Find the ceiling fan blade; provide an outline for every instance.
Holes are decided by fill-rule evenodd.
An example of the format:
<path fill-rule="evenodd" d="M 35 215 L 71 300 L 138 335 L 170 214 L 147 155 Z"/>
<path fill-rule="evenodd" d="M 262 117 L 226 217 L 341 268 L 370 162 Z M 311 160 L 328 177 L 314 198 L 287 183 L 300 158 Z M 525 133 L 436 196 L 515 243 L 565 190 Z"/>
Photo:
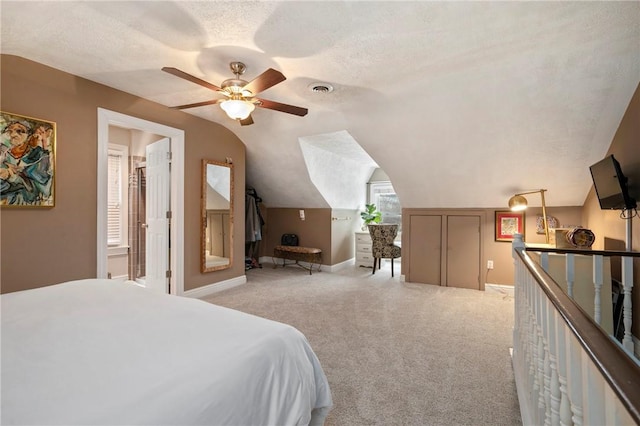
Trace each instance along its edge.
<path fill-rule="evenodd" d="M 262 99 L 256 99 L 260 102 L 256 105 L 263 108 L 275 110 L 299 116 L 304 116 L 308 113 L 308 109 L 291 105 L 281 103 L 273 101 Z"/>
<path fill-rule="evenodd" d="M 209 105 L 218 103 L 218 100 L 209 100 L 211 101 L 206 101 L 195 103 L 183 105 L 169 107 L 172 109 L 183 109 L 192 108 L 196 107 Z"/>
<path fill-rule="evenodd" d="M 163 67 L 162 70 L 163 71 L 173 75 L 187 80 L 215 91 L 222 91 L 221 88 L 201 79 L 191 75 L 176 68 L 170 67 Z"/>
<path fill-rule="evenodd" d="M 254 95 L 271 87 L 287 79 L 282 73 L 274 69 L 270 68 L 264 72 L 243 87 L 243 91 L 248 90 Z"/>
<path fill-rule="evenodd" d="M 246 119 L 242 120 L 238 120 L 242 126 L 250 125 L 254 123 L 254 122 L 251 115 L 249 115 Z"/>

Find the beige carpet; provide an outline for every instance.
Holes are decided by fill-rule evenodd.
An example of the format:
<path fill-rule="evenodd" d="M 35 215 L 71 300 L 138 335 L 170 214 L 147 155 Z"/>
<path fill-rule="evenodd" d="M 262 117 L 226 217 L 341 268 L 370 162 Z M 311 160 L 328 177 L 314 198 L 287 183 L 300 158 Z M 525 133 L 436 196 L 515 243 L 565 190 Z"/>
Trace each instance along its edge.
<path fill-rule="evenodd" d="M 352 267 L 339 272 L 315 272 L 310 277 L 307 271 L 295 266 L 273 268 L 271 264 L 263 264 L 264 268 L 247 270 L 247 284 L 208 297 L 206 301 L 293 325 L 306 335 L 323 366 L 331 387 L 334 404 L 326 425 L 517 425 L 521 423 L 509 351 L 512 339 L 513 301 L 512 297 L 469 290 L 400 282 L 396 267 L 396 278 L 391 278 L 389 266 L 373 275 L 370 269 Z"/>

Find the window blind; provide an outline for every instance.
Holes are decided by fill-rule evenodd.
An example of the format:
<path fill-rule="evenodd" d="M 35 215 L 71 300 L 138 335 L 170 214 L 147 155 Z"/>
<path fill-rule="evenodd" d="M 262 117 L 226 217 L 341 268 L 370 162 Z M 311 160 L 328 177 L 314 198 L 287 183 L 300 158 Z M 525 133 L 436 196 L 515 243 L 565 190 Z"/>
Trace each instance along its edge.
<path fill-rule="evenodd" d="M 122 186 L 121 177 L 122 155 L 109 153 L 108 158 L 108 211 L 107 215 L 108 227 L 108 245 L 112 246 L 117 245 L 122 245 Z"/>

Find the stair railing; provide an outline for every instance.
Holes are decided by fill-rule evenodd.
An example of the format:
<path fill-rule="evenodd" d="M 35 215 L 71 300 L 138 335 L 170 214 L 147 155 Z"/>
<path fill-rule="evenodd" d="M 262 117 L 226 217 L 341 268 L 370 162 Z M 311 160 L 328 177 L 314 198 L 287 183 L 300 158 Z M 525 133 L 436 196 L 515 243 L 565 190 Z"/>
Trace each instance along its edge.
<path fill-rule="evenodd" d="M 607 425 L 640 424 L 640 366 L 632 351 L 633 346 L 629 344 L 631 325 L 631 305 L 625 315 L 625 338 L 622 345 L 613 339 L 574 301 L 528 253 L 521 237 L 517 235 L 514 241 L 515 285 L 515 309 L 513 363 L 517 389 L 524 425 Z M 640 254 L 627 252 L 606 252 L 631 258 L 630 262 L 623 259 L 623 281 L 630 278 L 632 283 L 632 259 Z M 603 252 L 589 251 L 594 257 L 595 286 L 599 285 L 602 267 L 600 256 L 605 256 Z M 625 295 L 625 307 L 631 299 L 631 285 L 628 285 L 629 293 Z M 536 251 L 560 252 L 555 249 L 531 248 Z M 543 253 L 541 264 L 547 262 Z"/>

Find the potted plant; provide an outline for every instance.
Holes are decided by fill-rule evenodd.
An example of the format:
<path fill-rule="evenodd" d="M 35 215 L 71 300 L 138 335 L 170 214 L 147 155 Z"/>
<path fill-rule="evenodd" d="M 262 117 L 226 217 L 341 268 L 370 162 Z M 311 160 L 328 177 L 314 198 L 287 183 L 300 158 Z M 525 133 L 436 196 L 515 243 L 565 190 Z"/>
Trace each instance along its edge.
<path fill-rule="evenodd" d="M 367 231 L 367 225 L 374 223 L 379 223 L 382 221 L 382 217 L 381 212 L 377 211 L 375 204 L 365 204 L 365 211 L 361 212 L 361 217 L 364 222 L 363 228 L 362 226 L 363 231 Z"/>

